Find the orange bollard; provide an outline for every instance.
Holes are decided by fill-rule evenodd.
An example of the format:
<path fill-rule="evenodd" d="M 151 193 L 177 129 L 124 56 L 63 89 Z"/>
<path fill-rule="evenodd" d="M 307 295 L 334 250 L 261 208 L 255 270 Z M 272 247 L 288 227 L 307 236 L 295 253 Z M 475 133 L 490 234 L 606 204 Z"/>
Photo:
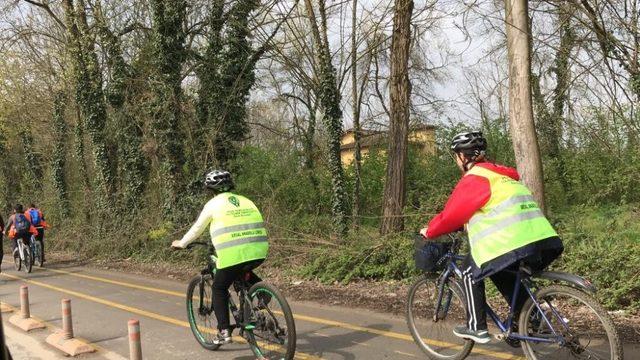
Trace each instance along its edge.
<path fill-rule="evenodd" d="M 129 349 L 130 351 L 130 360 L 142 360 L 141 342 L 139 321 L 135 319 L 128 320 Z"/>
<path fill-rule="evenodd" d="M 62 315 L 62 320 L 63 326 L 62 331 L 59 330 L 50 335 L 46 338 L 46 342 L 67 354 L 71 356 L 75 356 L 79 354 L 93 352 L 97 351 L 93 347 L 83 341 L 74 338 L 72 321 L 71 302 L 69 299 L 62 299 L 61 303 Z"/>
<path fill-rule="evenodd" d="M 28 332 L 29 331 L 36 329 L 44 328 L 46 326 L 41 322 L 31 318 L 30 311 L 28 289 L 26 285 L 20 286 L 20 313 L 13 316 L 9 319 L 9 322 L 21 329 Z"/>
<path fill-rule="evenodd" d="M 70 299 L 62 299 L 61 303 L 62 315 L 62 319 L 64 338 L 66 340 L 73 338 L 73 329 L 72 320 L 71 307 L 71 303 Z"/>

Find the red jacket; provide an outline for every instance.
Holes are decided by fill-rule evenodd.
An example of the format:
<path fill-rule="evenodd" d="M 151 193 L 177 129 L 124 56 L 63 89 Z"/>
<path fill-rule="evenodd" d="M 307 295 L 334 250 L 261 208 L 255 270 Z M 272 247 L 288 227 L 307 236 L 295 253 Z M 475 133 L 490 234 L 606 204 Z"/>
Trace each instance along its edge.
<path fill-rule="evenodd" d="M 454 189 L 447 202 L 443 211 L 434 217 L 428 224 L 427 237 L 433 238 L 453 232 L 461 228 L 469 221 L 476 211 L 480 209 L 487 203 L 491 196 L 490 184 L 486 178 L 475 175 L 468 175 L 462 177 Z M 516 169 L 487 162 L 483 162 L 474 165 L 508 176 L 515 180 L 519 180 L 519 175 Z"/>

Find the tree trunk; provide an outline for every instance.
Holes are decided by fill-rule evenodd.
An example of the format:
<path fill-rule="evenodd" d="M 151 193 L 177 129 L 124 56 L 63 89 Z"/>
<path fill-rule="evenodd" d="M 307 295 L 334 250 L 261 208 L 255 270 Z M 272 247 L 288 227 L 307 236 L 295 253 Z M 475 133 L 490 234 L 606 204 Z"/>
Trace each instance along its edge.
<path fill-rule="evenodd" d="M 409 81 L 408 68 L 411 35 L 410 29 L 413 4 L 413 0 L 396 0 L 390 60 L 391 67 L 390 80 L 390 126 L 388 140 L 388 158 L 383 203 L 383 218 L 380 231 L 381 235 L 403 230 L 404 223 L 402 216 L 406 195 L 405 191 L 408 141 L 409 115 L 411 85 Z"/>
<path fill-rule="evenodd" d="M 320 88 L 320 104 L 323 111 L 323 122 L 327 130 L 329 158 L 329 168 L 332 178 L 332 212 L 335 231 L 337 236 L 342 237 L 347 233 L 347 200 L 344 179 L 344 175 L 340 155 L 340 137 L 342 133 L 342 112 L 340 108 L 340 102 L 341 96 L 336 81 L 336 71 L 331 62 L 331 57 L 326 32 L 326 15 L 324 5 L 324 0 L 319 0 L 319 13 L 324 35 L 320 34 L 318 23 L 310 0 L 306 0 L 305 3 L 316 47 L 319 66 Z"/>
<path fill-rule="evenodd" d="M 352 8 L 351 63 L 352 86 L 353 112 L 354 149 L 354 179 L 353 202 L 353 207 L 352 211 L 353 217 L 353 224 L 354 228 L 358 228 L 360 221 L 360 194 L 362 185 L 361 176 L 361 148 L 360 137 L 361 133 L 360 118 L 360 107 L 361 102 L 358 94 L 357 69 L 357 33 L 356 29 L 357 21 L 357 0 L 353 0 Z"/>
<path fill-rule="evenodd" d="M 186 0 L 154 0 L 150 2 L 152 15 L 153 74 L 151 81 L 154 97 L 151 104 L 152 126 L 152 133 L 158 145 L 159 161 L 159 182 L 162 187 L 163 209 L 164 215 L 170 217 L 176 215 L 177 203 L 181 196 L 183 189 L 182 167 L 184 163 L 183 134 L 181 126 L 182 114 L 182 67 L 187 55 L 184 45 L 186 36 L 183 26 L 186 16 Z"/>
<path fill-rule="evenodd" d="M 505 0 L 506 14 L 506 24 L 509 76 L 509 118 L 512 138 L 517 166 L 524 183 L 532 192 L 541 209 L 545 206 L 542 166 L 533 115 L 531 87 L 531 62 L 529 41 L 528 0 Z"/>
<path fill-rule="evenodd" d="M 68 45 L 70 56 L 73 62 L 73 72 L 76 89 L 76 101 L 83 117 L 83 123 L 90 136 L 95 170 L 96 174 L 95 178 L 98 206 L 103 210 L 108 211 L 112 204 L 111 198 L 114 188 L 114 178 L 112 174 L 111 162 L 107 150 L 105 131 L 107 119 L 107 114 L 102 85 L 102 76 L 93 42 L 86 19 L 86 7 L 83 0 L 79 0 L 75 7 L 73 0 L 65 0 L 63 4 L 65 11 L 65 18 L 70 40 Z"/>
<path fill-rule="evenodd" d="M 53 158 L 51 165 L 51 173 L 53 180 L 53 184 L 58 196 L 58 207 L 62 216 L 66 218 L 70 215 L 70 209 L 67 183 L 65 177 L 66 157 L 67 127 L 64 115 L 65 113 L 67 98 L 65 93 L 61 91 L 55 94 L 54 103 L 53 120 L 54 142 Z"/>

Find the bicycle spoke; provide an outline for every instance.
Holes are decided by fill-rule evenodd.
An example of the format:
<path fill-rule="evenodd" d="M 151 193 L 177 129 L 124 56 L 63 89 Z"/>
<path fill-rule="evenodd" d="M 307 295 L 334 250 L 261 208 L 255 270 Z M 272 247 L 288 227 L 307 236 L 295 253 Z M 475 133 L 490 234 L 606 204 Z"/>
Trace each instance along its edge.
<path fill-rule="evenodd" d="M 576 289 L 556 285 L 540 291 L 543 295 L 539 297 L 540 309 L 531 305 L 525 314 L 526 318 L 526 331 L 528 336 L 544 338 L 554 337 L 550 335 L 554 330 L 565 343 L 556 342 L 552 343 L 534 342 L 527 342 L 524 347 L 525 351 L 534 359 L 579 359 L 610 360 L 617 359 L 618 342 L 614 327 L 605 310 L 600 307 L 594 299 Z M 548 319 L 551 327 L 545 322 L 540 311 L 544 311 L 544 316 Z"/>

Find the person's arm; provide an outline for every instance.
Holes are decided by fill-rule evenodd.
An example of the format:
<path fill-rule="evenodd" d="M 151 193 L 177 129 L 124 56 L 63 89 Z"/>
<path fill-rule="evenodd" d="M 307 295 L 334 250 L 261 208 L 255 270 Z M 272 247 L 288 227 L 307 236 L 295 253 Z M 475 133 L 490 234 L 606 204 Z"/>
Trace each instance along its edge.
<path fill-rule="evenodd" d="M 211 222 L 214 212 L 215 203 L 212 198 L 205 206 L 199 216 L 197 220 L 190 229 L 176 245 L 182 248 L 186 247 L 189 244 L 197 239 L 207 228 Z"/>
<path fill-rule="evenodd" d="M 473 175 L 469 175 L 463 177 L 456 186 L 448 200 L 443 211 L 437 215 L 429 222 L 426 234 L 428 238 L 432 239 L 455 231 L 461 228 L 470 220 L 474 213 L 483 207 L 487 202 L 491 195 L 490 186 L 488 180 L 483 177 Z"/>
<path fill-rule="evenodd" d="M 3 217 L 0 214 L 0 232 L 4 232 L 5 228 L 5 225 Z"/>

